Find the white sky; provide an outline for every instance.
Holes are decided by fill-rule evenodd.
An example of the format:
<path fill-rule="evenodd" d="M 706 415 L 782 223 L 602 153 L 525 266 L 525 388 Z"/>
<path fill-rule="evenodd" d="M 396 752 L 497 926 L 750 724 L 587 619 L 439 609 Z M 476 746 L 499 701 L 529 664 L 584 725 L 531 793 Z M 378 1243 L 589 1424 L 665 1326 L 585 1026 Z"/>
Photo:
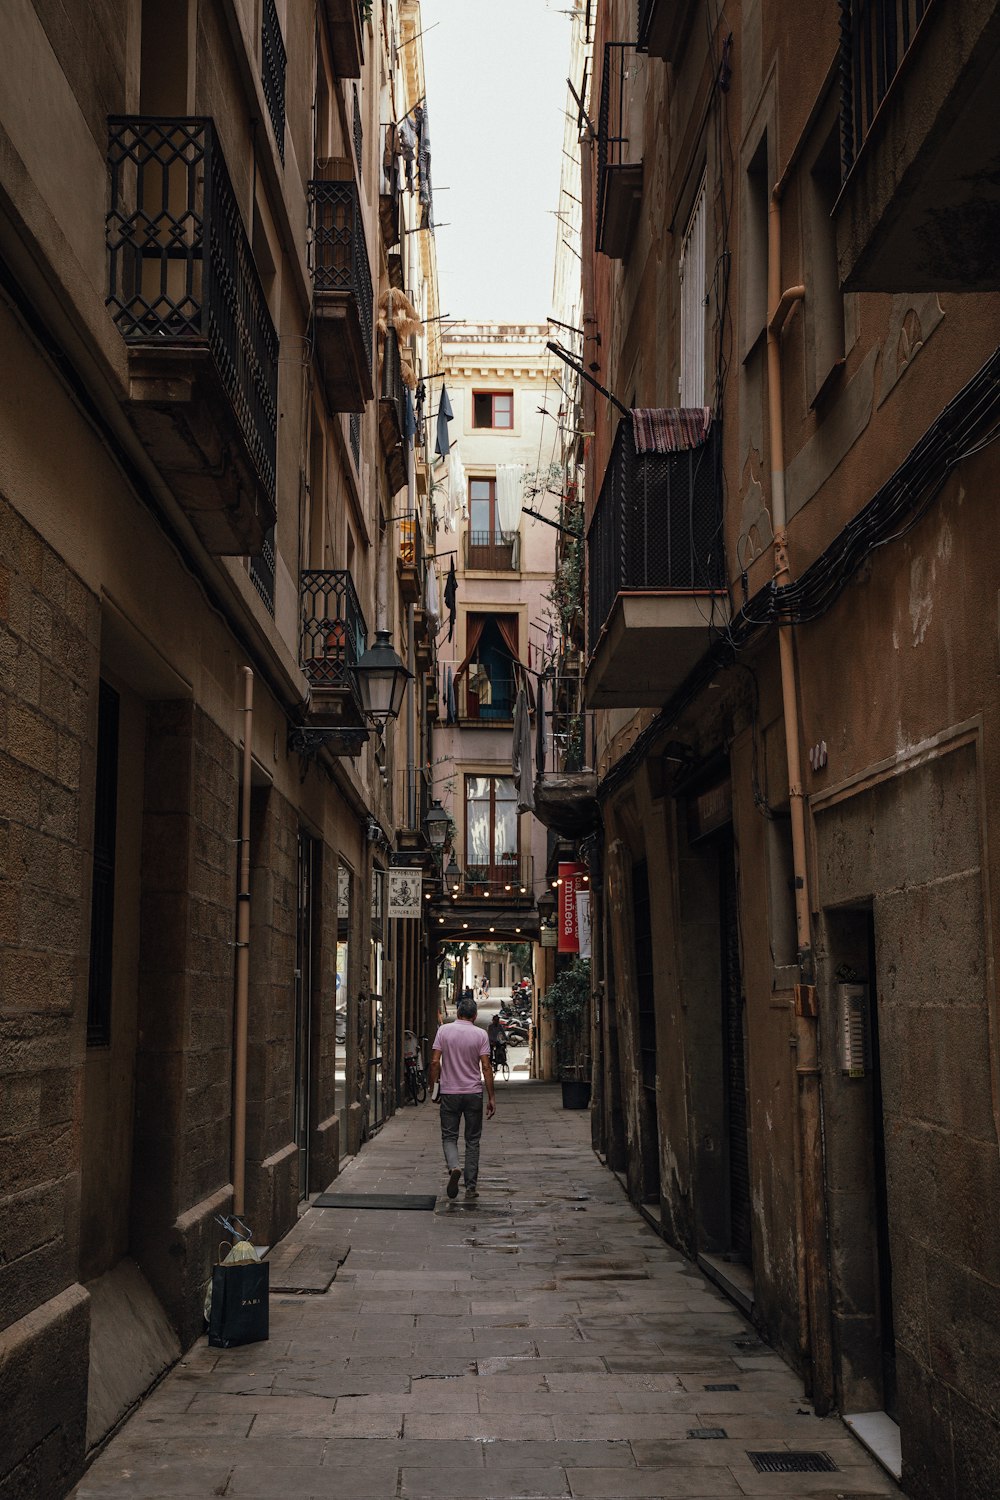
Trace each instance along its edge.
<path fill-rule="evenodd" d="M 443 225 L 436 235 L 442 313 L 469 321 L 544 322 L 550 309 L 558 196 L 570 34 L 569 0 L 422 0 L 423 36 L 432 155 L 432 183 L 450 189 L 434 195 L 435 219 Z"/>

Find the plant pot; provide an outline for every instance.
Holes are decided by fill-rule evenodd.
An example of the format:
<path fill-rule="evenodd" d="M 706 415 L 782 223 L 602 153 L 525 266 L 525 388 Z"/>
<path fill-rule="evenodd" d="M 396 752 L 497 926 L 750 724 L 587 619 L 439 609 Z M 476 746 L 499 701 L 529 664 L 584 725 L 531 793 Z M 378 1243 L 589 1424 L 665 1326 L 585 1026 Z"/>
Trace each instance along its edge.
<path fill-rule="evenodd" d="M 591 1095 L 591 1081 L 587 1079 L 579 1079 L 569 1080 L 563 1079 L 561 1083 L 563 1109 L 585 1109 L 589 1107 Z"/>

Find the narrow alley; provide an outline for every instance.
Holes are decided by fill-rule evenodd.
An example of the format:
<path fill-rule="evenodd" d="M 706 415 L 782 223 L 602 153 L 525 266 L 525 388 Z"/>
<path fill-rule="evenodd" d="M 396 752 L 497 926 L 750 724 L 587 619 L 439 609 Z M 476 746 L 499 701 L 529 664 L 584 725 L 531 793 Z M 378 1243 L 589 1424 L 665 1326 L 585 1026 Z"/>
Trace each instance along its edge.
<path fill-rule="evenodd" d="M 77 1500 L 236 1496 L 249 1500 L 420 1497 L 710 1497 L 898 1494 L 837 1419 L 813 1417 L 796 1378 L 729 1303 L 645 1224 L 590 1149 L 590 1114 L 562 1109 L 556 1088 L 524 1083 L 500 1088 L 497 1115 L 484 1132 L 481 1200 L 473 1206 L 445 1199 L 436 1110 L 431 1105 L 400 1111 L 336 1180 L 335 1193 L 438 1194 L 434 1213 L 309 1209 L 291 1237 L 305 1238 L 316 1262 L 342 1263 L 325 1295 L 272 1295 L 270 1342 L 229 1350 L 210 1349 L 203 1337 L 120 1431 L 74 1492 Z M 754 1454 L 829 1456 L 827 1473 L 758 1473 Z"/>

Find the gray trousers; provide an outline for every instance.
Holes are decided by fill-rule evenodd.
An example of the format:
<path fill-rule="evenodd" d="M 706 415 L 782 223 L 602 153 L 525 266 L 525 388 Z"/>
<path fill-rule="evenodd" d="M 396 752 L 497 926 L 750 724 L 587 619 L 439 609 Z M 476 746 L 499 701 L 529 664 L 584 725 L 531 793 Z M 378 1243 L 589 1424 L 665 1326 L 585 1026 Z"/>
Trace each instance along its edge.
<path fill-rule="evenodd" d="M 441 1094 L 440 1099 L 441 1134 L 445 1160 L 450 1172 L 460 1166 L 458 1143 L 460 1124 L 464 1116 L 465 1157 L 464 1178 L 466 1187 L 475 1187 L 478 1177 L 479 1155 L 484 1113 L 484 1093 L 480 1091 L 475 1093 Z"/>

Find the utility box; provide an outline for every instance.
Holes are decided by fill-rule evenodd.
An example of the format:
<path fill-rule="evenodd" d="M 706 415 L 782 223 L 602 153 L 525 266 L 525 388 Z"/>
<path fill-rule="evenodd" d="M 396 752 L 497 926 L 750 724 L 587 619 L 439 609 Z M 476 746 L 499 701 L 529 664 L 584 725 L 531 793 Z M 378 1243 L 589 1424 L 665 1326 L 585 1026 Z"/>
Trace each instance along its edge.
<path fill-rule="evenodd" d="M 841 1072 L 851 1079 L 864 1079 L 868 1070 L 868 985 L 863 983 L 839 983 L 837 989 L 841 1046 Z"/>

